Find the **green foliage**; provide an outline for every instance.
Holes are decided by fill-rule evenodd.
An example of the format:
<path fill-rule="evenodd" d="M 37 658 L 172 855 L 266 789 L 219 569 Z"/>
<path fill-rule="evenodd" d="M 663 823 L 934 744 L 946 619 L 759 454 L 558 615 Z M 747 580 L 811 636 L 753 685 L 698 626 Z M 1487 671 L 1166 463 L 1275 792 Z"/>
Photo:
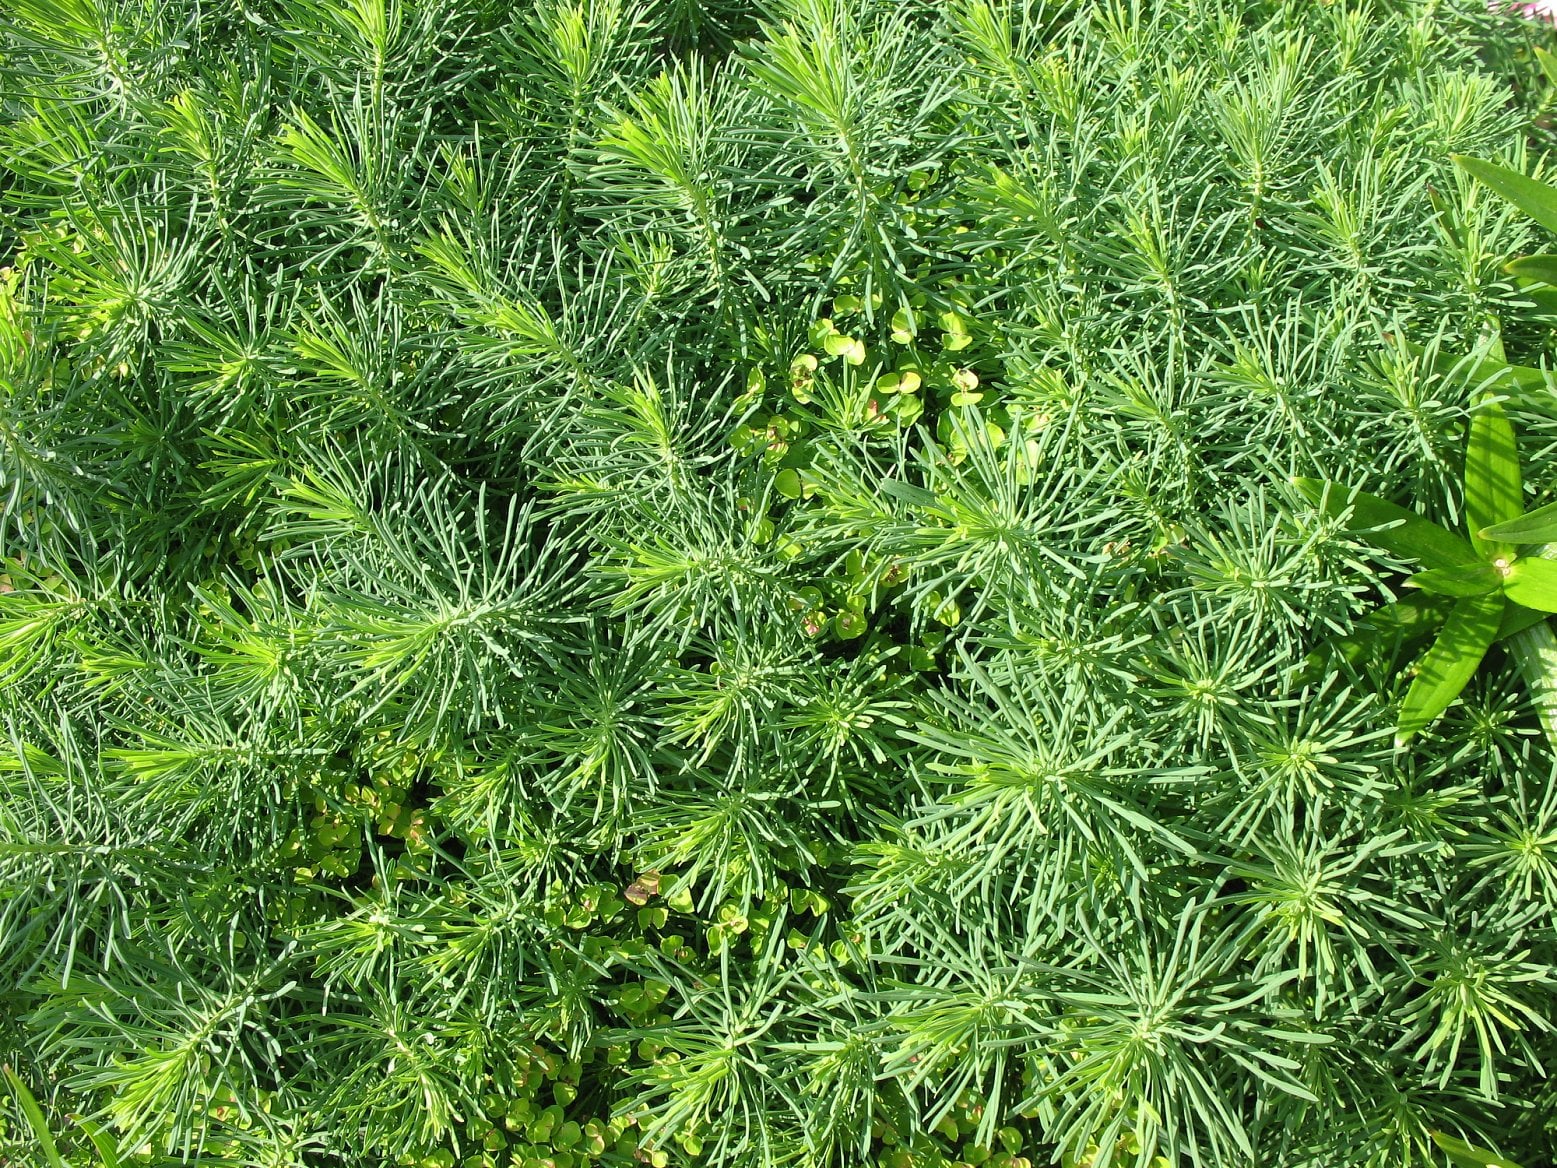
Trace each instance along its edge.
<path fill-rule="evenodd" d="M 1415 667 L 1415 678 L 1402 704 L 1397 734 L 1400 743 L 1428 725 L 1458 696 L 1495 640 L 1508 638 L 1538 702 L 1547 735 L 1557 743 L 1557 713 L 1552 709 L 1554 640 L 1543 614 L 1557 611 L 1557 567 L 1546 557 L 1556 551 L 1552 504 L 1525 515 L 1519 454 L 1514 432 L 1497 398 L 1488 398 L 1472 416 L 1466 448 L 1463 499 L 1470 544 L 1465 546 L 1441 527 L 1365 493 L 1344 505 L 1344 517 L 1353 531 L 1373 531 L 1375 543 L 1395 554 L 1431 565 L 1408 580 L 1407 584 L 1453 600 L 1436 643 Z M 1458 156 L 1457 164 L 1547 229 L 1557 229 L 1557 193 L 1551 186 L 1500 165 Z M 1477 373 L 1490 373 L 1488 381 L 1521 387 L 1544 383 L 1541 371 L 1506 365 L 1501 340 L 1494 337 L 1488 353 L 1472 362 Z M 1545 285 L 1554 270 L 1539 256 L 1509 262 L 1507 271 L 1536 286 Z M 1326 484 L 1298 479 L 1298 488 L 1333 514 L 1340 514 Z M 1515 554 L 1519 543 L 1544 545 L 1525 558 Z M 1551 72 L 1553 57 L 1537 51 L 1544 70 Z"/>
<path fill-rule="evenodd" d="M 1453 601 L 1435 643 L 1417 664 L 1397 722 L 1397 742 L 1402 743 L 1435 720 L 1459 695 L 1496 639 L 1545 627 L 1543 614 L 1557 611 L 1557 564 L 1537 556 L 1518 557 L 1512 541 L 1500 537 L 1509 532 L 1515 537 L 1541 534 L 1540 512 L 1525 516 L 1518 450 L 1513 431 L 1499 403 L 1489 399 L 1472 414 L 1465 463 L 1464 504 L 1470 542 L 1462 541 L 1444 528 L 1364 492 L 1350 498 L 1331 484 L 1305 479 L 1296 480 L 1296 486 L 1352 532 L 1359 533 L 1395 555 L 1433 565 L 1410 576 L 1404 584 Z M 1534 684 L 1543 703 L 1550 684 L 1539 680 Z"/>
<path fill-rule="evenodd" d="M 1433 1137 L 1438 1146 L 1448 1154 L 1451 1162 L 1459 1168 L 1519 1168 L 1512 1161 L 1468 1144 L 1451 1136 L 1435 1132 Z"/>
<path fill-rule="evenodd" d="M 49 1164 L 526 1168 L 655 1165 L 1315 1168 L 1489 1162 L 1482 1145 L 1537 1162 L 1550 1146 L 1557 789 L 1543 693 L 1512 701 L 1507 668 L 1557 594 L 1550 562 L 1525 550 L 1553 535 L 1552 268 L 1529 221 L 1472 176 L 1527 203 L 1555 87 L 1532 26 L 1471 0 L 1439 4 L 848 0 L 704 1 L 266 0 L 234 5 L 13 0 L 0 17 L 0 1050 L 9 1066 L 0 1160 Z"/>

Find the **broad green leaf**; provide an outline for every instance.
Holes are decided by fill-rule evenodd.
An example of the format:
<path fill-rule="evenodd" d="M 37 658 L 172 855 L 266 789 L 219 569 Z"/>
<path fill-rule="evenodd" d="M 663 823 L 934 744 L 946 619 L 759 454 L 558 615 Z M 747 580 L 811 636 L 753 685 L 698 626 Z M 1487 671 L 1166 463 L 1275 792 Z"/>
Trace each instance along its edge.
<path fill-rule="evenodd" d="M 1449 204 L 1432 185 L 1428 183 L 1426 190 L 1430 205 L 1442 228 L 1446 231 L 1457 246 L 1464 246 L 1461 242 L 1462 237 L 1456 225 L 1455 217 Z"/>
<path fill-rule="evenodd" d="M 1557 503 L 1552 503 L 1529 512 L 1515 519 L 1493 525 L 1478 532 L 1480 538 L 1514 544 L 1528 544 L 1557 542 Z"/>
<path fill-rule="evenodd" d="M 1430 569 L 1415 574 L 1406 581 L 1408 587 L 1415 587 L 1436 595 L 1459 598 L 1486 595 L 1496 591 L 1503 585 L 1503 576 L 1492 564 L 1477 564 L 1453 568 Z"/>
<path fill-rule="evenodd" d="M 27 1122 L 41 1150 L 45 1164 L 50 1168 L 66 1168 L 40 1106 L 30 1090 L 10 1066 L 6 1065 L 0 1069 Z"/>
<path fill-rule="evenodd" d="M 1557 191 L 1545 183 L 1500 165 L 1461 155 L 1453 155 L 1454 162 L 1500 196 L 1520 209 L 1542 226 L 1557 233 Z"/>
<path fill-rule="evenodd" d="M 1557 254 L 1542 254 L 1517 259 L 1505 265 L 1505 270 L 1511 274 L 1521 278 L 1535 280 L 1548 284 L 1557 285 Z"/>
<path fill-rule="evenodd" d="M 1364 492 L 1350 492 L 1341 485 L 1308 478 L 1295 478 L 1294 485 L 1315 504 L 1323 506 L 1327 514 L 1338 517 L 1350 511 L 1346 530 L 1366 537 L 1370 543 L 1400 557 L 1418 561 L 1430 568 L 1450 568 L 1478 562 L 1478 557 L 1468 543 L 1441 526 L 1381 498 Z"/>
<path fill-rule="evenodd" d="M 1469 1144 L 1459 1139 L 1434 1130 L 1430 1135 L 1433 1140 L 1458 1168 L 1521 1168 L 1516 1163 L 1507 1158 Z"/>
<path fill-rule="evenodd" d="M 1517 443 L 1511 426 L 1501 406 L 1495 403 L 1486 403 L 1472 416 L 1465 466 L 1465 501 L 1468 528 L 1473 532 L 1518 518 L 1523 514 L 1523 497 Z M 1512 555 L 1513 547 L 1501 541 L 1485 541 L 1478 536 L 1473 537 L 1479 552 L 1488 559 Z"/>
<path fill-rule="evenodd" d="M 1547 619 L 1549 614 L 1528 608 L 1510 601 L 1506 605 L 1504 614 L 1495 641 L 1500 642 Z"/>
<path fill-rule="evenodd" d="M 1553 83 L 1557 85 L 1557 57 L 1545 49 L 1536 46 L 1535 54 L 1542 71 L 1546 78 Z"/>
<path fill-rule="evenodd" d="M 1451 704 L 1471 678 L 1497 634 L 1505 603 L 1501 595 L 1460 599 L 1451 611 L 1439 636 L 1420 663 L 1417 676 L 1404 699 L 1397 727 L 1396 742 L 1400 745 L 1429 724 Z"/>
<path fill-rule="evenodd" d="M 1534 557 L 1527 557 L 1516 560 L 1511 566 L 1503 589 L 1508 599 L 1527 608 L 1548 613 L 1557 612 L 1557 561 Z"/>
<path fill-rule="evenodd" d="M 1438 352 L 1429 357 L 1426 349 L 1419 345 L 1408 343 L 1405 347 L 1412 355 L 1426 359 L 1428 368 L 1438 376 L 1456 378 L 1464 384 L 1492 388 L 1495 381 L 1498 391 L 1520 400 L 1527 400 L 1527 395 L 1542 394 L 1549 396 L 1547 373 L 1539 368 L 1511 365 L 1486 354 L 1478 359 L 1458 354 Z"/>
<path fill-rule="evenodd" d="M 1502 336 L 1500 324 L 1493 317 L 1491 333 L 1486 342 L 1486 354 L 1493 360 L 1506 365 L 1508 361 Z"/>
<path fill-rule="evenodd" d="M 1417 591 L 1374 610 L 1359 621 L 1350 633 L 1330 643 L 1328 648 L 1354 667 L 1369 661 L 1392 661 L 1400 652 L 1413 650 L 1439 627 L 1453 606 L 1452 598 Z M 1317 650 L 1307 658 L 1303 675 L 1306 681 L 1319 681 L 1332 670 L 1331 660 L 1323 650 Z"/>
<path fill-rule="evenodd" d="M 1413 592 L 1377 609 L 1357 622 L 1352 631 L 1310 654 L 1303 664 L 1303 682 L 1319 682 L 1334 670 L 1334 653 L 1354 668 L 1361 668 L 1366 662 L 1391 663 L 1402 653 L 1413 653 L 1443 622 L 1455 605 L 1449 596 L 1435 596 L 1425 592 Z"/>
<path fill-rule="evenodd" d="M 1546 286 L 1527 286 L 1520 289 L 1522 297 L 1532 302 L 1539 312 L 1545 314 L 1557 314 L 1557 288 Z"/>
<path fill-rule="evenodd" d="M 85 1132 L 97 1152 L 102 1168 L 120 1168 L 120 1161 L 115 1143 L 112 1137 L 91 1121 L 79 1116 L 71 1116 L 73 1122 Z"/>
<path fill-rule="evenodd" d="M 1557 390 L 1557 377 L 1543 369 L 1508 364 L 1490 354 L 1474 357 L 1439 352 L 1430 356 L 1422 346 L 1406 343 L 1406 349 L 1414 355 L 1423 358 L 1432 372 L 1459 385 L 1470 386 L 1483 391 L 1495 391 L 1520 408 L 1549 411 L 1554 405 L 1554 394 Z M 1524 296 L 1544 305 L 1549 311 L 1557 312 L 1557 288 L 1544 287 L 1524 290 Z"/>
<path fill-rule="evenodd" d="M 1444 596 L 1419 593 L 1406 595 L 1399 600 L 1384 605 L 1365 615 L 1358 623 L 1358 629 L 1379 636 L 1418 638 L 1428 635 L 1446 619 L 1453 606 L 1452 600 Z"/>

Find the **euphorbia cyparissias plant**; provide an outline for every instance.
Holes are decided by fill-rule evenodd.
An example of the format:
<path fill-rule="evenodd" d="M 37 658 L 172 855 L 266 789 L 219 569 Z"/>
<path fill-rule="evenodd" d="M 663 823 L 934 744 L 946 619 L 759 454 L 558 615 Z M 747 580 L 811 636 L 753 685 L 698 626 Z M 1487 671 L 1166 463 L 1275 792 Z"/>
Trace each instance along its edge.
<path fill-rule="evenodd" d="M 1525 516 L 1517 445 L 1512 426 L 1497 401 L 1488 398 L 1472 417 L 1465 466 L 1464 489 L 1468 539 L 1376 496 L 1315 479 L 1296 479 L 1297 487 L 1332 514 L 1345 517 L 1348 530 L 1367 537 L 1375 546 L 1424 566 L 1406 584 L 1442 601 L 1423 603 L 1410 597 L 1386 606 L 1371 620 L 1375 627 L 1403 628 L 1448 606 L 1439 634 L 1421 661 L 1399 712 L 1396 739 L 1400 745 L 1435 720 L 1460 694 L 1494 642 L 1505 641 L 1536 699 L 1542 724 L 1550 740 L 1557 746 L 1557 640 L 1544 616 L 1557 610 L 1557 560 L 1519 553 L 1519 545 L 1557 539 L 1557 508 L 1544 508 Z"/>

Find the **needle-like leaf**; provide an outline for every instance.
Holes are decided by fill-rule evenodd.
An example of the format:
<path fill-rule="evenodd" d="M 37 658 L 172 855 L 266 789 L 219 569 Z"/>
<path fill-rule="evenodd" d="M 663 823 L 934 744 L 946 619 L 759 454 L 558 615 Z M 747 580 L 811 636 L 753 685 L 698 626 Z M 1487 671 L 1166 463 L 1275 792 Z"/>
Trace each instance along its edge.
<path fill-rule="evenodd" d="M 1495 265 L 1533 244 L 1526 219 L 1445 160 L 1457 148 L 1514 163 L 1547 92 L 1524 36 L 1455 4 L 1005 0 L 335 0 L 0 0 L 0 1052 L 25 1051 L 35 1107 L 0 1086 L 0 1160 L 34 1168 L 153 1166 L 695 1165 L 699 1168 L 1442 1165 L 1428 1131 L 1500 1132 L 1526 1161 L 1544 1154 L 1557 872 L 1557 788 L 1533 719 L 1557 742 L 1557 642 L 1544 566 L 1502 575 L 1468 533 L 1522 521 L 1509 415 L 1531 460 L 1549 458 L 1551 256 Z M 1396 669 L 1428 653 L 1404 714 L 1434 730 L 1394 753 Z M 1516 703 L 1476 660 L 1492 634 L 1523 683 Z"/>

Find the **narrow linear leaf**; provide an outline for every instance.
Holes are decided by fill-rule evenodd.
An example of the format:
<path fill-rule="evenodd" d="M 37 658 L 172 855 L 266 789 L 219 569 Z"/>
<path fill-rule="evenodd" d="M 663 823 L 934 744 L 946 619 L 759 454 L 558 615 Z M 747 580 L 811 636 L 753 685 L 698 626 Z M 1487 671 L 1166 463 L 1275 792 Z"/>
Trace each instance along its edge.
<path fill-rule="evenodd" d="M 1492 564 L 1476 564 L 1459 567 L 1431 569 L 1416 573 L 1407 581 L 1407 585 L 1435 595 L 1458 598 L 1481 596 L 1496 592 L 1503 584 L 1503 576 Z"/>
<path fill-rule="evenodd" d="M 1366 537 L 1373 545 L 1398 556 L 1418 561 L 1430 568 L 1449 568 L 1477 563 L 1479 558 L 1469 543 L 1442 527 L 1386 500 L 1364 492 L 1350 492 L 1341 485 L 1308 478 L 1297 478 L 1292 481 L 1302 493 L 1331 516 L 1339 517 L 1348 513 L 1347 530 Z"/>
<path fill-rule="evenodd" d="M 1557 561 L 1534 557 L 1526 557 L 1515 561 L 1511 566 L 1504 587 L 1505 595 L 1517 604 L 1545 613 L 1557 613 Z"/>
<path fill-rule="evenodd" d="M 27 1123 L 39 1145 L 48 1168 L 66 1168 L 40 1106 L 30 1090 L 9 1065 L 0 1068 L 7 1083 L 20 1108 Z"/>
<path fill-rule="evenodd" d="M 1545 183 L 1500 165 L 1461 155 L 1455 155 L 1451 158 L 1458 165 L 1497 194 L 1520 209 L 1542 226 L 1557 233 L 1557 191 Z"/>
<path fill-rule="evenodd" d="M 1557 503 L 1552 503 L 1529 512 L 1517 518 L 1495 524 L 1479 531 L 1478 536 L 1483 539 L 1514 544 L 1531 544 L 1557 541 Z"/>
<path fill-rule="evenodd" d="M 1512 427 L 1501 406 L 1494 402 L 1486 402 L 1472 417 L 1465 466 L 1465 500 L 1468 527 L 1474 532 L 1519 518 L 1523 512 L 1523 496 L 1517 444 Z M 1501 541 L 1484 541 L 1477 535 L 1474 540 L 1480 553 L 1489 559 L 1512 554 L 1512 548 Z"/>
<path fill-rule="evenodd" d="M 1457 600 L 1438 638 L 1421 661 L 1418 673 L 1404 700 L 1397 726 L 1396 744 L 1401 744 L 1429 724 L 1451 704 L 1471 678 L 1497 634 L 1505 603 L 1503 597 L 1495 595 Z"/>

